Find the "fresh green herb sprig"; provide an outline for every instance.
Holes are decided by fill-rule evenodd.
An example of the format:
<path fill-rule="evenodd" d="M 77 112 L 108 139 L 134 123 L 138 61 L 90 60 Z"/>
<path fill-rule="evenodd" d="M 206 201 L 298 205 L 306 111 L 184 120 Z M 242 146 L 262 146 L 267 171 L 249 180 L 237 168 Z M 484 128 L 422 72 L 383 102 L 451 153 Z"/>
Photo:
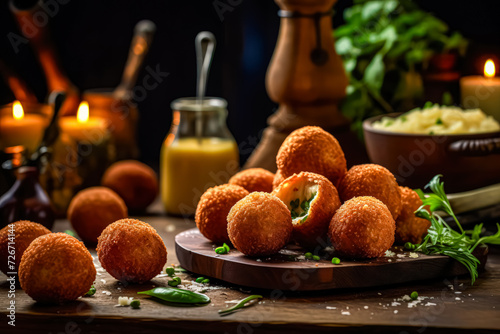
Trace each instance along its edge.
<path fill-rule="evenodd" d="M 260 299 L 264 297 L 260 295 L 252 295 L 240 301 L 235 305 L 229 308 L 222 310 L 217 311 L 222 315 L 223 314 L 231 313 L 237 310 L 251 305 L 252 304 L 246 304 L 250 302 L 250 301 Z"/>
<path fill-rule="evenodd" d="M 423 241 L 419 244 L 406 243 L 405 247 L 409 249 L 429 255 L 432 254 L 439 254 L 446 255 L 460 262 L 469 270 L 471 277 L 471 284 L 473 284 L 478 276 L 477 266 L 481 263 L 473 254 L 474 249 L 478 246 L 484 244 L 500 244 L 500 224 L 497 223 L 497 233 L 493 235 L 481 237 L 481 233 L 483 224 L 476 225 L 472 231 L 465 231 L 459 222 L 452 209 L 444 190 L 444 183 L 439 181 L 442 175 L 436 175 L 425 188 L 429 188 L 433 192 L 426 194 L 421 190 L 416 190 L 423 203 L 421 207 L 415 212 L 416 216 L 432 222 Z M 456 231 L 451 228 L 442 217 L 438 215 L 436 211 L 443 211 L 453 218 L 459 230 L 460 231 Z M 424 207 L 429 206 L 429 211 Z"/>

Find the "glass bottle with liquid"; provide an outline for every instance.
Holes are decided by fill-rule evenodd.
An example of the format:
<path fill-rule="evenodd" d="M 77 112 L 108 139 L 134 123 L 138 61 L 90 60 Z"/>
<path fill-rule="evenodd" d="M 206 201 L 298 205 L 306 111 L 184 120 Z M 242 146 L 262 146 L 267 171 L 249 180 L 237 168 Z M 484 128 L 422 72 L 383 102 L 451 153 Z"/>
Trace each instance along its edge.
<path fill-rule="evenodd" d="M 200 197 L 208 188 L 228 182 L 229 178 L 239 170 L 239 156 L 238 147 L 232 135 L 226 126 L 227 110 L 227 102 L 221 98 L 207 97 L 200 101 L 195 98 L 182 98 L 173 101 L 171 105 L 173 112 L 172 126 L 162 146 L 160 160 L 160 176 L 162 201 L 168 214 L 189 216 L 194 214 Z"/>

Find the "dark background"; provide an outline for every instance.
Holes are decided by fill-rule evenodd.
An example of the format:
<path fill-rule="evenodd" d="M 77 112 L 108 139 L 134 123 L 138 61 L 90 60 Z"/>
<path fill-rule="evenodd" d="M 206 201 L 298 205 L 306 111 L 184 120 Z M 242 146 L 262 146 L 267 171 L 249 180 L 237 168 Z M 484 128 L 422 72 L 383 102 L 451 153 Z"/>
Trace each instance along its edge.
<path fill-rule="evenodd" d="M 155 89 L 149 92 L 144 100 L 138 102 L 141 118 L 138 127 L 141 159 L 154 167 L 158 162 L 160 146 L 170 127 L 171 115 L 170 102 L 179 97 L 195 95 L 196 68 L 194 38 L 199 31 L 208 30 L 214 33 L 218 42 L 209 79 L 207 95 L 224 97 L 229 103 L 228 125 L 239 144 L 243 145 L 242 156 L 243 162 L 248 157 L 256 137 L 266 125 L 266 119 L 277 106 L 268 98 L 265 88 L 265 73 L 274 49 L 279 27 L 276 4 L 270 0 L 221 1 L 226 4 L 239 3 L 219 16 L 212 0 L 184 1 L 156 0 L 85 0 L 65 0 L 66 4 L 60 4 L 58 13 L 51 19 L 50 28 L 64 68 L 72 82 L 81 90 L 103 87 L 114 87 L 118 85 L 126 59 L 135 23 L 142 19 L 149 19 L 156 23 L 157 30 L 152 47 L 145 61 L 145 66 L 155 68 L 158 64 L 162 72 L 168 72 L 169 76 Z M 498 12 L 498 1 L 434 0 L 415 1 L 449 24 L 450 28 L 459 31 L 472 41 L 468 53 L 462 65 L 462 74 L 480 73 L 485 56 L 496 58 L 500 55 L 500 18 Z M 18 73 L 25 80 L 42 102 L 47 94 L 44 76 L 29 44 L 20 45 L 17 55 L 6 36 L 10 32 L 21 34 L 9 10 L 7 0 L 0 3 L 0 58 Z M 334 27 L 342 23 L 342 11 L 353 1 L 339 0 L 335 8 Z M 11 102 L 14 98 L 8 87 L 0 79 L 0 104 Z M 138 80 L 139 85 L 146 73 L 143 68 Z"/>

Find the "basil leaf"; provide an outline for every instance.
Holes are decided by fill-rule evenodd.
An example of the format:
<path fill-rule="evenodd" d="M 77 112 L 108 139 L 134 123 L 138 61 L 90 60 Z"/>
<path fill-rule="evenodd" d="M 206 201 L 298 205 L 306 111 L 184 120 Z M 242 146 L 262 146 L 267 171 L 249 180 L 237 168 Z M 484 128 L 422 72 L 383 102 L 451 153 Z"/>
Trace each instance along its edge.
<path fill-rule="evenodd" d="M 211 301 L 209 297 L 203 294 L 198 293 L 191 291 L 183 289 L 171 287 L 157 287 L 147 291 L 138 292 L 138 294 L 143 294 L 158 298 L 168 302 L 174 303 L 191 304 L 205 304 Z"/>

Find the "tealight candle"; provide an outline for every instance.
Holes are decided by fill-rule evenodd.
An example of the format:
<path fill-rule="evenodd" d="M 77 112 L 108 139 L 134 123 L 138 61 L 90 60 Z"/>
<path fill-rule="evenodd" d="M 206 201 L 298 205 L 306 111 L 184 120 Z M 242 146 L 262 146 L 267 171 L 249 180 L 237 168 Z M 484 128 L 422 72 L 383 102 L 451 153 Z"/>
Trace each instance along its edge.
<path fill-rule="evenodd" d="M 74 140 L 82 142 L 87 142 L 96 145 L 98 144 L 108 137 L 109 133 L 107 129 L 107 123 L 103 118 L 97 117 L 90 117 L 89 106 L 86 101 L 81 101 L 76 117 L 70 116 L 64 117 L 60 119 L 59 123 L 62 133 L 66 134 Z"/>
<path fill-rule="evenodd" d="M 500 121 L 500 78 L 495 77 L 495 63 L 490 59 L 486 61 L 484 68 L 484 76 L 467 76 L 460 79 L 460 84 L 462 104 L 465 109 L 478 108 L 482 110 L 487 114 L 492 115 L 496 120 Z"/>
<path fill-rule="evenodd" d="M 108 129 L 108 122 L 103 118 L 90 114 L 88 102 L 82 101 L 75 116 L 67 116 L 59 118 L 60 136 L 53 149 L 45 175 L 41 179 L 46 188 L 50 188 L 49 195 L 58 215 L 64 216 L 71 200 L 78 190 L 99 185 L 105 170 L 114 160 L 114 151 L 110 142 L 110 133 Z"/>
<path fill-rule="evenodd" d="M 36 149 L 40 142 L 47 122 L 43 116 L 36 114 L 25 114 L 22 106 L 19 101 L 15 101 L 12 105 L 12 114 L 0 117 L 0 142 L 2 143 L 2 147 L 8 147 L 21 145 L 26 147 L 27 151 L 32 152 Z"/>

